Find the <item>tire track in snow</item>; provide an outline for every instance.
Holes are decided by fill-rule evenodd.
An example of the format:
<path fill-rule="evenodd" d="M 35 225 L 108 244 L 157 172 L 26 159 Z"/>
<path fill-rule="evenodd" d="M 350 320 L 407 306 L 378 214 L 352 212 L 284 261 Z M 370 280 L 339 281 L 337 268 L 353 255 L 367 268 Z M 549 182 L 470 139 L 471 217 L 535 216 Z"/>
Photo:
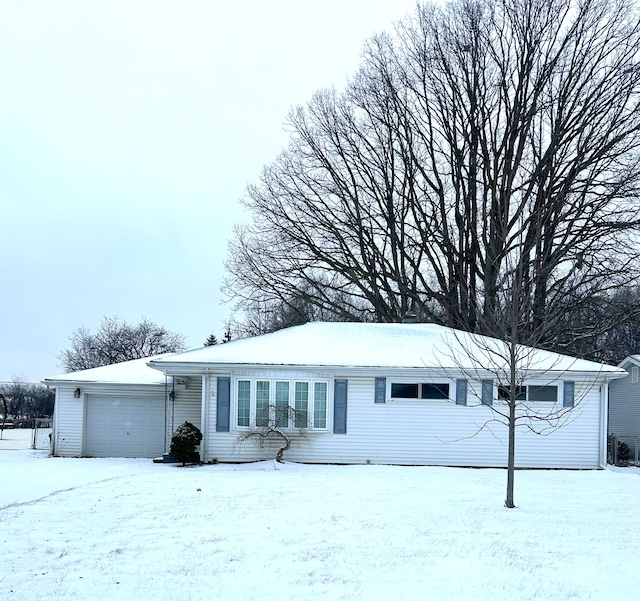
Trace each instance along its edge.
<path fill-rule="evenodd" d="M 27 501 L 9 503 L 0 507 L 0 511 L 7 509 L 33 505 L 66 492 L 77 490 L 115 480 L 121 479 L 126 477 L 124 474 L 119 476 L 115 476 L 96 481 L 94 481 L 71 487 L 53 491 L 41 497 Z"/>

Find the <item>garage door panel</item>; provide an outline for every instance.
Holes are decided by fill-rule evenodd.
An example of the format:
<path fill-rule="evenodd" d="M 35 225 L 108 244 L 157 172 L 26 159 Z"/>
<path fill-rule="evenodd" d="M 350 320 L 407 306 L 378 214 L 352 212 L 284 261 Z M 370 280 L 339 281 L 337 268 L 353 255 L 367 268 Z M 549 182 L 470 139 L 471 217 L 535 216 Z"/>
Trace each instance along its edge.
<path fill-rule="evenodd" d="M 87 395 L 85 455 L 99 457 L 153 457 L 161 455 L 164 450 L 164 401 L 163 397 Z"/>

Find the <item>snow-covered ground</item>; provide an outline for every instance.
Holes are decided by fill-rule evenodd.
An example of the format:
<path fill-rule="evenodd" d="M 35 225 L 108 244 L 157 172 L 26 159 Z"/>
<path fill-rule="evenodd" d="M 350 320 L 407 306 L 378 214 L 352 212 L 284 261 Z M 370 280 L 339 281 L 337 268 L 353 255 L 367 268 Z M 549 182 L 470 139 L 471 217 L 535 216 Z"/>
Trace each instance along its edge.
<path fill-rule="evenodd" d="M 34 429 L 16 428 L 18 429 L 6 429 L 0 430 L 0 451 L 5 450 L 24 450 L 32 448 L 34 440 Z M 52 431 L 51 428 L 38 428 L 36 431 L 36 448 L 43 450 L 49 449 L 50 443 L 49 436 Z"/>
<path fill-rule="evenodd" d="M 39 451 L 0 451 L 0 540 L 4 555 L 0 570 L 0 599 L 32 601 L 58 599 L 99 600 L 293 600 L 320 599 L 488 601 L 636 599 L 640 590 L 639 469 L 633 468 L 598 471 L 524 471 L 516 473 L 516 510 L 503 508 L 505 476 L 504 470 L 377 466 L 313 466 L 265 462 L 246 465 L 212 465 L 186 468 L 136 459 L 54 459 Z"/>

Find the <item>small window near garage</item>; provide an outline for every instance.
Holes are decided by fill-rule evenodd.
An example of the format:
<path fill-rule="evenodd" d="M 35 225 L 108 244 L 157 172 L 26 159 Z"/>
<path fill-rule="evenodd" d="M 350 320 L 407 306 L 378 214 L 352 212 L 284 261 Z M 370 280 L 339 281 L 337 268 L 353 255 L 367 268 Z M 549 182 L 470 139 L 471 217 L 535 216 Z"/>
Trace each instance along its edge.
<path fill-rule="evenodd" d="M 403 383 L 391 382 L 391 399 L 423 399 L 427 400 L 440 399 L 449 399 L 449 383 Z"/>
<path fill-rule="evenodd" d="M 631 382 L 636 385 L 639 381 L 640 372 L 640 368 L 637 366 L 633 366 L 631 369 Z"/>

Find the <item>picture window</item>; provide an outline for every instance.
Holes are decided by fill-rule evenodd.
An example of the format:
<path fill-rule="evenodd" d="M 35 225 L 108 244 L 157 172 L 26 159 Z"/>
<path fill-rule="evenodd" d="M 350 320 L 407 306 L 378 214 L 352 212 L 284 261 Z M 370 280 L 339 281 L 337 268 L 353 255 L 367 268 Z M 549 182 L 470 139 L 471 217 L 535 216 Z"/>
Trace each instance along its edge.
<path fill-rule="evenodd" d="M 248 427 L 262 428 L 272 426 L 284 429 L 293 428 L 306 428 L 326 431 L 328 422 L 328 382 L 322 381 L 267 379 L 238 379 L 236 385 L 236 426 L 241 428 Z"/>

